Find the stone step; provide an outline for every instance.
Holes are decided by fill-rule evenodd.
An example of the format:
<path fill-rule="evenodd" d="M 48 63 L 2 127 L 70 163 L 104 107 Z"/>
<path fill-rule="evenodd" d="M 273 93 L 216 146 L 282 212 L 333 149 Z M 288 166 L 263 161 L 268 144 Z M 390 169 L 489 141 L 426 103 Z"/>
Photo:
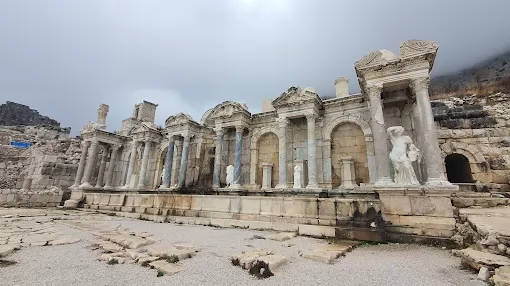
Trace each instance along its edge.
<path fill-rule="evenodd" d="M 466 197 L 456 197 L 452 198 L 452 205 L 458 208 L 462 208 L 473 207 L 473 206 L 487 208 L 501 206 L 505 206 L 510 205 L 510 198 L 490 197 L 480 197 L 468 196 L 470 197 L 464 196 Z"/>
<path fill-rule="evenodd" d="M 452 253 L 462 259 L 462 263 L 471 267 L 474 269 L 479 270 L 483 267 L 486 267 L 492 270 L 502 266 L 510 266 L 510 258 L 503 256 L 476 250 L 471 248 L 467 248 L 462 250 L 453 250 Z"/>
<path fill-rule="evenodd" d="M 354 240 L 382 242 L 386 241 L 385 233 L 384 230 L 377 228 L 355 227 L 335 227 L 335 238 Z"/>

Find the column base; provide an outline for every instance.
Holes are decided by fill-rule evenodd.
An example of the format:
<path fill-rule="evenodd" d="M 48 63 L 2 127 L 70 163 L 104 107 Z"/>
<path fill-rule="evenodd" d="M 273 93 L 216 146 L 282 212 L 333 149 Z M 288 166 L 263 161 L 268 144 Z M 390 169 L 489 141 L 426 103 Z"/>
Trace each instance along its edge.
<path fill-rule="evenodd" d="M 240 184 L 234 184 L 229 187 L 227 188 L 231 189 L 235 189 L 239 190 L 237 189 L 242 189 L 242 185 Z"/>
<path fill-rule="evenodd" d="M 289 188 L 287 184 L 277 184 L 274 189 L 287 189 Z"/>
<path fill-rule="evenodd" d="M 395 185 L 395 184 L 390 177 L 382 177 L 378 178 L 374 185 L 375 186 L 391 186 Z"/>
<path fill-rule="evenodd" d="M 452 186 L 453 184 L 443 178 L 428 178 L 425 184 L 425 185 L 430 186 Z"/>
<path fill-rule="evenodd" d="M 78 187 L 81 189 L 86 188 L 93 188 L 93 187 L 90 183 L 86 182 L 82 184 Z"/>
<path fill-rule="evenodd" d="M 319 189 L 318 184 L 316 183 L 309 183 L 306 187 L 306 189 Z"/>

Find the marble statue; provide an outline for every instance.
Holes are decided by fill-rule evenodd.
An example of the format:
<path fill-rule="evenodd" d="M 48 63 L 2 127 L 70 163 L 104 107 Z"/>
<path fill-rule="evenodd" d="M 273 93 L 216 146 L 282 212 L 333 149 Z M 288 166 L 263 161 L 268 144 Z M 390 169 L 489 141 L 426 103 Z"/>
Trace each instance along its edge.
<path fill-rule="evenodd" d="M 226 171 L 227 175 L 226 176 L 226 182 L 228 187 L 231 187 L 233 185 L 234 177 L 234 167 L 232 165 L 228 165 Z"/>
<path fill-rule="evenodd" d="M 420 158 L 420 150 L 412 143 L 412 139 L 408 136 L 403 135 L 404 129 L 402 126 L 394 126 L 386 129 L 393 147 L 389 155 L 389 157 L 392 162 L 395 172 L 395 183 L 399 185 L 419 185 L 412 163 Z"/>
<path fill-rule="evenodd" d="M 301 187 L 301 167 L 298 165 L 297 164 L 294 168 L 294 183 L 293 188 L 296 189 L 300 189 Z"/>

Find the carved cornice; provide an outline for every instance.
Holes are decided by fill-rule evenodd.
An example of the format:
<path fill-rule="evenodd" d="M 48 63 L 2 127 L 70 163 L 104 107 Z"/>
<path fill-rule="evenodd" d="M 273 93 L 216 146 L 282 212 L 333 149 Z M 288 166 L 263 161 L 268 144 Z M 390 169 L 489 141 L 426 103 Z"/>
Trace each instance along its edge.
<path fill-rule="evenodd" d="M 437 53 L 437 52 L 439 45 L 438 43 L 433 41 L 417 40 L 410 40 L 403 42 L 400 46 L 399 52 L 401 57 L 415 56 L 416 55 L 431 53 Z"/>

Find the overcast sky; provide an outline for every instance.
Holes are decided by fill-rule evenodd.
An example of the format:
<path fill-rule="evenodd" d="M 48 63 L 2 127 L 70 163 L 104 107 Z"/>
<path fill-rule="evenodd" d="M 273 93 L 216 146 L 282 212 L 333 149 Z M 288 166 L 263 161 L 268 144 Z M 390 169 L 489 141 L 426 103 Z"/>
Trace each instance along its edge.
<path fill-rule="evenodd" d="M 434 0 L 421 1 L 389 0 L 385 1 L 297 0 L 110 0 L 0 0 L 0 103 L 11 101 L 25 104 L 73 129 L 73 136 L 90 120 L 96 120 L 98 104 L 105 103 L 111 106 L 106 125 L 110 131 L 119 129 L 121 120 L 131 116 L 133 104 L 146 100 L 159 104 L 155 123 L 162 125 L 167 117 L 178 112 L 187 112 L 198 122 L 206 110 L 225 100 L 245 102 L 252 113 L 260 111 L 262 99 L 277 97 L 290 86 L 314 87 L 321 96 L 334 95 L 334 80 L 341 76 L 349 77 L 351 92 L 359 91 L 353 63 L 372 50 L 387 49 L 398 53 L 399 43 L 408 39 L 436 40 L 440 46 L 433 74 L 444 74 L 475 63 L 497 53 L 510 49 L 510 1 Z"/>

